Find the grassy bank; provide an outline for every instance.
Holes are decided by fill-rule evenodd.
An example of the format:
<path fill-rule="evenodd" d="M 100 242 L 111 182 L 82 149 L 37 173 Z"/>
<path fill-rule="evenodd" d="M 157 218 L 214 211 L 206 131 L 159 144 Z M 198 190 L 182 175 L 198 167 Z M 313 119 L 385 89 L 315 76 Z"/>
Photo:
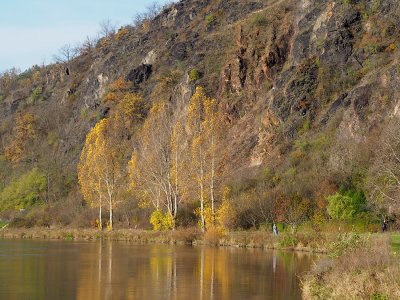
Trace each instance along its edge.
<path fill-rule="evenodd" d="M 146 230 L 141 230 L 119 229 L 111 231 L 99 231 L 95 229 L 69 229 L 65 228 L 61 229 L 35 228 L 26 229 L 16 228 L 5 228 L 0 230 L 0 238 L 9 239 L 39 239 L 88 241 L 93 240 L 101 240 L 124 241 L 136 243 L 185 244 L 199 245 L 222 246 L 273 249 L 279 249 L 303 251 L 316 252 L 325 252 L 329 251 L 329 245 L 336 240 L 336 234 L 322 233 L 282 233 L 278 237 L 274 237 L 271 233 L 264 231 L 242 231 L 225 233 L 218 231 L 211 230 L 204 234 L 195 228 L 181 229 L 173 231 L 166 231 L 158 232 Z"/>
<path fill-rule="evenodd" d="M 379 300 L 400 299 L 400 234 L 376 234 L 369 236 L 366 235 L 362 236 L 355 234 L 347 234 L 339 237 L 332 251 L 327 258 L 321 260 L 305 278 L 303 281 L 303 295 L 305 299 L 370 299 Z"/>

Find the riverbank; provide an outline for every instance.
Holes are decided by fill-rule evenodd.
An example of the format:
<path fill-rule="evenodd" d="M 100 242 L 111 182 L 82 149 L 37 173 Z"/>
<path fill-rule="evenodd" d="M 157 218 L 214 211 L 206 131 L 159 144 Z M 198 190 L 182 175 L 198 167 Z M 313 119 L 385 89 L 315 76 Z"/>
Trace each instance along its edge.
<path fill-rule="evenodd" d="M 374 234 L 370 236 L 351 234 L 341 236 L 336 243 L 336 252 L 332 252 L 326 257 L 321 259 L 308 274 L 303 279 L 303 299 L 368 299 L 381 300 L 400 299 L 400 234 L 393 234 Z"/>
<path fill-rule="evenodd" d="M 81 241 L 101 240 L 120 241 L 130 242 L 140 244 L 152 243 L 165 244 L 177 244 L 202 245 L 228 247 L 259 248 L 267 249 L 290 250 L 312 252 L 325 253 L 329 251 L 329 247 L 336 238 L 336 234 L 322 233 L 282 233 L 278 237 L 274 237 L 271 233 L 263 231 L 241 231 L 224 233 L 216 231 L 211 231 L 204 234 L 195 228 L 181 229 L 173 231 L 166 231 L 158 232 L 146 230 L 117 229 L 112 231 L 91 229 L 69 229 L 65 228 L 59 229 L 37 228 L 24 229 L 20 228 L 5 228 L 0 230 L 0 238 L 7 239 L 39 239 L 58 240 Z"/>

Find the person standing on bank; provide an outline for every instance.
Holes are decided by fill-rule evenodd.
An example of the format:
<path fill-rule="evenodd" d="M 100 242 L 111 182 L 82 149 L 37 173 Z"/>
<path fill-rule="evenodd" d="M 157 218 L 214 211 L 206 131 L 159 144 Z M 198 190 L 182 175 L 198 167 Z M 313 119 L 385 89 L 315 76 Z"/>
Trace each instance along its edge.
<path fill-rule="evenodd" d="M 277 227 L 275 223 L 273 223 L 273 235 L 276 236 L 278 235 L 278 231 Z"/>
<path fill-rule="evenodd" d="M 382 232 L 386 232 L 388 230 L 388 226 L 387 221 L 385 218 L 382 225 Z"/>

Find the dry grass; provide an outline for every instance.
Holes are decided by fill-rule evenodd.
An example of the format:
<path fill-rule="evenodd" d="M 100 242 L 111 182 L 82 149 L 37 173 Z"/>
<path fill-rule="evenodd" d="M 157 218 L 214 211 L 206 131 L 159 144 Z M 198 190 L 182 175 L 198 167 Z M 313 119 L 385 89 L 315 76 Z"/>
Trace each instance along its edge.
<path fill-rule="evenodd" d="M 303 283 L 303 295 L 305 299 L 400 299 L 400 263 L 399 258 L 391 250 L 389 239 L 389 235 L 373 235 L 368 240 L 366 244 L 360 242 L 360 247 L 356 247 L 349 251 L 345 251 L 338 259 L 321 261 L 307 277 Z"/>
<path fill-rule="evenodd" d="M 122 241 L 137 243 L 157 243 L 161 244 L 170 243 L 181 243 L 190 244 L 194 240 L 198 238 L 198 232 L 194 229 L 186 229 L 164 232 L 160 232 L 141 230 L 119 229 L 111 231 L 105 230 L 101 231 L 94 229 L 70 229 L 66 228 L 60 229 L 35 228 L 25 229 L 20 229 L 15 228 L 11 229 L 4 229 L 0 230 L 0 238 L 11 239 L 40 239 L 63 240 L 97 240 L 101 239 L 105 240 Z"/>

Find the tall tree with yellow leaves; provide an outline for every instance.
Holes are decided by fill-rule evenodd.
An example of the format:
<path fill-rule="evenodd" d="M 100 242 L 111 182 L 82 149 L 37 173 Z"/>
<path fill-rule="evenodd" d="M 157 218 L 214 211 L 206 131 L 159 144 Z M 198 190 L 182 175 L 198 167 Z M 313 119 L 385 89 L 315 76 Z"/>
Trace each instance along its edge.
<path fill-rule="evenodd" d="M 108 202 L 109 212 L 109 229 L 113 228 L 113 210 L 115 206 L 115 197 L 116 189 L 123 175 L 123 171 L 121 157 L 117 141 L 115 135 L 118 131 L 118 122 L 112 118 L 104 119 L 97 123 L 87 136 L 85 145 L 83 149 L 78 167 L 78 175 L 79 181 L 84 198 L 95 207 L 99 207 L 99 222 L 101 225 L 101 211 L 103 204 L 103 199 Z"/>
<path fill-rule="evenodd" d="M 218 111 L 218 105 L 216 100 L 206 96 L 204 89 L 201 87 L 197 87 L 195 92 L 190 101 L 188 109 L 186 125 L 190 133 L 189 141 L 191 146 L 191 155 L 192 153 L 191 168 L 199 191 L 201 227 L 203 231 L 206 229 L 206 208 L 211 214 L 211 221 L 215 222 L 215 201 L 216 181 L 217 175 L 216 171 L 217 167 L 217 148 L 219 141 L 220 133 L 222 128 Z M 209 189 L 209 193 L 205 190 Z"/>
<path fill-rule="evenodd" d="M 153 206 L 155 210 L 162 210 L 166 211 L 175 219 L 177 215 L 178 206 L 181 199 L 178 194 L 176 182 L 173 180 L 177 178 L 172 172 L 171 164 L 173 159 L 170 142 L 172 133 L 171 114 L 169 106 L 164 102 L 157 102 L 152 107 L 142 127 L 137 136 L 137 145 L 129 165 L 130 167 L 131 185 L 134 191 L 140 196 L 142 204 Z"/>

